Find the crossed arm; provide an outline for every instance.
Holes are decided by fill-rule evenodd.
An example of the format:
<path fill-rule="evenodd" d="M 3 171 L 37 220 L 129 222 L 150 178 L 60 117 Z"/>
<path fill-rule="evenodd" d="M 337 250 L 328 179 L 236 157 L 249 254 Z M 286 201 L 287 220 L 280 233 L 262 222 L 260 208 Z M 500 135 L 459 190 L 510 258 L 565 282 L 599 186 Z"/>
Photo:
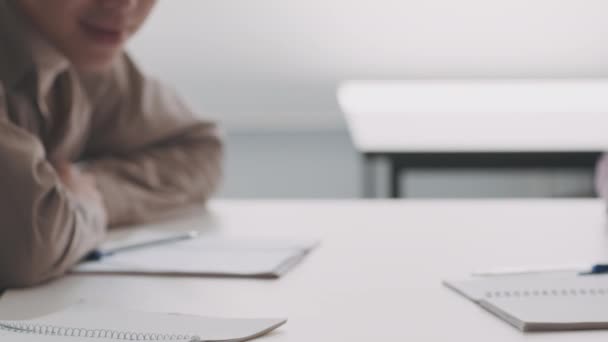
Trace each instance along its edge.
<path fill-rule="evenodd" d="M 185 204 L 205 201 L 215 190 L 221 177 L 222 143 L 214 124 L 196 118 L 176 96 L 156 82 L 146 79 L 126 57 L 111 74 L 81 79 L 88 90 L 95 109 L 86 155 L 85 167 L 81 170 L 68 161 L 49 161 L 45 149 L 39 139 L 11 122 L 0 98 L 0 289 L 35 285 L 63 274 L 103 240 L 108 227 L 145 221 Z"/>

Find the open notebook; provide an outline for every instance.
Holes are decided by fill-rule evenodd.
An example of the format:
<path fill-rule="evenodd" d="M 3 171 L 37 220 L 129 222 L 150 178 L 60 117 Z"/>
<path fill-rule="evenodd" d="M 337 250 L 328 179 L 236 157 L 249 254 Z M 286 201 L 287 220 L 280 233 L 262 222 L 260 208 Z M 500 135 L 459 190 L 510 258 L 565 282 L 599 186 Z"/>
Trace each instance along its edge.
<path fill-rule="evenodd" d="M 94 342 L 119 341 L 186 341 L 190 342 L 199 341 L 246 341 L 263 335 L 277 328 L 285 323 L 286 319 L 234 319 L 214 318 L 176 314 L 168 314 L 148 313 L 93 307 L 81 303 L 65 310 L 42 317 L 25 321 L 0 321 L 0 340 L 5 341 L 31 342 L 80 341 Z"/>
<path fill-rule="evenodd" d="M 570 330 L 608 329 L 608 275 L 595 275 L 583 276 L 570 272 L 511 276 L 483 277 L 460 281 L 446 281 L 444 284 L 522 331 L 545 331 Z"/>
<path fill-rule="evenodd" d="M 200 276 L 248 277 L 261 278 L 277 278 L 283 275 L 301 261 L 319 242 L 315 240 L 276 240 L 253 238 L 198 237 L 194 239 L 165 244 L 152 247 L 118 253 L 98 261 L 83 262 L 77 266 L 71 271 L 77 273 L 144 274 L 165 275 Z M 126 238 L 106 243 L 100 248 L 114 248 L 140 241 L 144 241 L 159 237 L 162 233 L 142 230 L 135 232 Z"/>

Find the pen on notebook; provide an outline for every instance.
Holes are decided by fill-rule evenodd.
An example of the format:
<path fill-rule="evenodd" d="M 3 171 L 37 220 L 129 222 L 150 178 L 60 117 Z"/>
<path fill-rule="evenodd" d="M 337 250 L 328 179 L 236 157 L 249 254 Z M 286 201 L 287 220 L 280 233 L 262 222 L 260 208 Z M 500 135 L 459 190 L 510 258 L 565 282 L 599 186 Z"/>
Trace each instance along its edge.
<path fill-rule="evenodd" d="M 510 267 L 498 268 L 485 271 L 472 272 L 472 276 L 483 277 L 501 276 L 512 275 L 518 275 L 535 274 L 557 272 L 577 272 L 580 274 L 591 274 L 608 273 L 608 264 L 597 264 L 592 266 L 581 264 L 572 264 L 568 265 L 557 265 L 539 266 L 517 267 Z"/>
<path fill-rule="evenodd" d="M 195 238 L 200 234 L 196 231 L 189 231 L 191 232 L 182 233 L 172 236 L 134 243 L 130 245 L 109 249 L 103 250 L 97 249 L 92 251 L 85 257 L 84 261 L 97 261 L 109 256 L 122 252 L 135 250 L 150 247 L 172 243 Z"/>
<path fill-rule="evenodd" d="M 591 269 L 587 271 L 580 272 L 579 275 L 589 275 L 604 274 L 608 273 L 608 264 L 595 264 L 597 265 L 593 265 Z"/>

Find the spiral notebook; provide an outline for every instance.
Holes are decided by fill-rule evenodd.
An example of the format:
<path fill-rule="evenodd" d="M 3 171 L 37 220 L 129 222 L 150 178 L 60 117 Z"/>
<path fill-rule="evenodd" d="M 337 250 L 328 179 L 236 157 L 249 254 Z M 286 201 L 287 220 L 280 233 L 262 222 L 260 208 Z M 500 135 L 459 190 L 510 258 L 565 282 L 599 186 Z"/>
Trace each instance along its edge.
<path fill-rule="evenodd" d="M 582 276 L 572 272 L 558 272 L 545 274 L 509 276 L 483 277 L 459 281 L 445 281 L 444 284 L 520 330 L 529 332 L 540 331 L 608 329 L 608 275 L 594 275 Z"/>
<path fill-rule="evenodd" d="M 0 321 L 0 340 L 4 340 L 23 342 L 70 341 L 81 342 L 148 341 L 180 341 L 184 342 L 221 341 L 246 341 L 262 336 L 286 323 L 286 319 L 235 319 L 215 318 L 177 314 L 164 314 L 127 311 L 89 306 L 85 304 L 79 304 L 43 317 L 25 321 Z"/>

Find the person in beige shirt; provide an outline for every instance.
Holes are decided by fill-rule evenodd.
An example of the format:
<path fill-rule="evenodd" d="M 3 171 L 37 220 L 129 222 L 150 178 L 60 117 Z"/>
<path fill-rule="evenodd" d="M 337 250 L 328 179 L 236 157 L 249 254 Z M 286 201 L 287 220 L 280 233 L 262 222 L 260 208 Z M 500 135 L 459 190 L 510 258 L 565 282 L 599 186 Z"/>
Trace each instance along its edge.
<path fill-rule="evenodd" d="M 174 93 L 143 74 L 123 50 L 124 44 L 140 27 L 154 6 L 155 0 L 0 0 L 0 289 L 35 285 L 62 275 L 100 243 L 110 228 L 154 219 L 180 206 L 205 201 L 215 191 L 221 176 L 222 145 L 215 124 L 197 118 Z"/>

